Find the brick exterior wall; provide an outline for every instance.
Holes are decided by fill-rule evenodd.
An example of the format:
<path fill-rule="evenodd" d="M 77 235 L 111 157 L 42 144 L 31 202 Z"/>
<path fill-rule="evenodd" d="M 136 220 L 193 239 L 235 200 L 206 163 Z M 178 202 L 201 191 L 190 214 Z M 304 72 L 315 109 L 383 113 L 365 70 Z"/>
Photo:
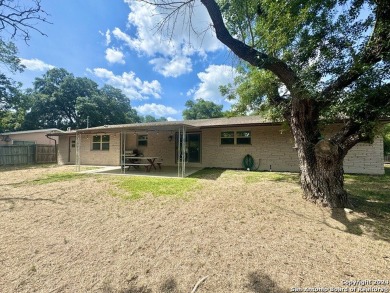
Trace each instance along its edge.
<path fill-rule="evenodd" d="M 117 134 L 109 134 L 110 140 L 109 150 L 92 150 L 92 135 L 85 134 L 81 135 L 81 140 L 80 153 L 81 153 L 80 160 L 81 165 L 100 165 L 104 166 L 109 165 L 120 165 L 120 133 Z"/>
<path fill-rule="evenodd" d="M 255 167 L 260 170 L 299 172 L 298 160 L 296 150 L 293 149 L 294 141 L 290 131 L 282 126 L 258 126 L 254 127 L 209 128 L 201 130 L 201 163 L 187 163 L 187 166 L 202 167 L 242 168 L 242 161 L 245 155 L 250 154 L 255 159 Z M 126 136 L 126 150 L 137 149 L 146 156 L 159 156 L 163 162 L 163 166 L 175 166 L 176 154 L 175 133 L 167 131 L 153 131 L 151 132 L 128 132 Z M 373 144 L 361 143 L 355 146 L 348 154 L 345 159 L 344 166 L 345 172 L 350 173 L 384 174 L 383 157 L 383 138 L 377 137 Z M 110 151 L 92 151 L 91 135 L 82 134 L 81 145 L 81 164 L 92 165 L 120 165 L 120 133 L 110 135 Z M 222 131 L 251 131 L 251 145 L 221 145 L 220 138 Z M 60 137 L 58 162 L 67 165 L 69 156 L 69 137 Z M 148 134 L 148 146 L 137 146 L 137 136 L 143 134 Z M 174 136 L 172 142 L 167 139 L 170 135 Z M 330 133 L 333 129 L 329 129 L 326 133 Z"/>

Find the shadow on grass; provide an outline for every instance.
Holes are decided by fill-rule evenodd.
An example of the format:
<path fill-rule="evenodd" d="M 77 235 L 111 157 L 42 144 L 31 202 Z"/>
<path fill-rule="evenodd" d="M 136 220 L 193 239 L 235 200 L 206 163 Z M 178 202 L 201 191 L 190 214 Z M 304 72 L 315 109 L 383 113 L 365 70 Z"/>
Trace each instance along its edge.
<path fill-rule="evenodd" d="M 350 221 L 347 217 L 345 211 L 341 209 L 335 209 L 332 213 L 332 217 L 346 226 L 347 232 L 357 235 L 362 235 L 363 233 L 362 227 L 365 227 L 372 235 L 376 239 L 384 240 L 390 243 L 390 166 L 385 166 L 385 175 L 374 176 L 366 175 L 353 175 L 349 174 L 345 175 L 345 189 L 348 191 L 350 200 L 353 206 L 353 210 L 366 216 L 366 217 Z"/>
<path fill-rule="evenodd" d="M 200 170 L 189 176 L 187 178 L 205 179 L 208 180 L 217 180 L 226 170 L 227 169 L 217 168 L 205 168 L 201 170 Z"/>
<path fill-rule="evenodd" d="M 253 292 L 258 293 L 285 293 L 289 292 L 289 290 L 281 288 L 277 285 L 275 281 L 271 279 L 268 275 L 261 273 L 257 272 L 253 272 L 248 274 L 247 278 L 249 282 L 244 286 L 248 289 Z"/>
<path fill-rule="evenodd" d="M 351 221 L 347 218 L 346 210 L 342 209 L 333 209 L 331 215 L 332 218 L 341 223 L 346 227 L 346 232 L 349 233 L 356 235 L 362 235 L 363 233 L 363 229 L 362 231 L 361 225 L 364 225 L 364 220 L 362 219 Z"/>

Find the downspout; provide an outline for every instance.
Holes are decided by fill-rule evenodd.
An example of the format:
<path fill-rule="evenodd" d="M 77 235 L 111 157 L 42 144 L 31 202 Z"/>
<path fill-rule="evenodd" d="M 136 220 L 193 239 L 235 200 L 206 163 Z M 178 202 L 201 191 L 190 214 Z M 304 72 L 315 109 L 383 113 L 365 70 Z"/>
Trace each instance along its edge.
<path fill-rule="evenodd" d="M 48 136 L 48 134 L 44 135 L 49 139 L 54 141 L 55 145 L 55 151 L 56 157 L 55 155 L 56 159 L 56 164 L 58 164 L 58 160 L 57 145 L 57 141 L 54 139 Z"/>

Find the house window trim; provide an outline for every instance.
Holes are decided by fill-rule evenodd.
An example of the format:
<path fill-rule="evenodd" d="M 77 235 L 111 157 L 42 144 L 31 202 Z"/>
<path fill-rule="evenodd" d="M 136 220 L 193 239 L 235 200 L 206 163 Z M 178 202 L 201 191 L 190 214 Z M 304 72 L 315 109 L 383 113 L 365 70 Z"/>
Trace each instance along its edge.
<path fill-rule="evenodd" d="M 94 134 L 96 135 L 92 135 L 91 147 L 91 151 L 96 152 L 101 151 L 105 152 L 110 151 L 110 135 L 106 134 Z M 100 138 L 100 142 L 94 141 L 94 137 L 96 137 L 99 136 Z M 108 137 L 108 141 L 103 141 L 103 136 L 107 136 Z M 94 149 L 94 145 L 96 145 L 99 144 L 99 149 Z M 107 149 L 103 149 L 103 144 L 108 146 L 108 148 Z"/>
<path fill-rule="evenodd" d="M 225 147 L 232 146 L 247 146 L 252 145 L 252 131 L 250 130 L 225 130 L 220 132 L 220 146 L 227 146 Z M 233 143 L 222 143 L 222 139 L 224 139 L 222 136 L 223 133 L 233 133 Z M 239 143 L 237 140 L 241 138 L 249 138 L 250 142 L 248 143 Z M 249 134 L 249 136 L 238 136 L 238 133 L 242 133 L 244 132 L 248 132 Z M 229 137 L 224 138 L 227 139 L 232 139 Z"/>
<path fill-rule="evenodd" d="M 137 134 L 137 147 L 147 147 L 148 145 L 148 134 Z M 145 142 L 145 144 L 140 144 L 140 140 L 141 141 Z M 145 137 L 144 139 L 140 139 L 140 137 Z"/>

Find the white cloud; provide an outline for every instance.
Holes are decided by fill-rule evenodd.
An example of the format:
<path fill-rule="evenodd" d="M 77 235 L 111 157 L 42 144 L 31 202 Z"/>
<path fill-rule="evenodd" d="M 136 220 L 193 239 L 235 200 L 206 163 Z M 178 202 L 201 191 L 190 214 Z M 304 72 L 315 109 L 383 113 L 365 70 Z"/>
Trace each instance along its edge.
<path fill-rule="evenodd" d="M 110 63 L 116 63 L 125 64 L 124 55 L 121 51 L 115 48 L 109 48 L 107 49 L 106 50 L 106 57 L 105 55 L 106 60 Z"/>
<path fill-rule="evenodd" d="M 201 98 L 205 100 L 220 104 L 224 101 L 224 97 L 221 94 L 219 90 L 219 86 L 228 84 L 229 83 L 233 83 L 234 79 L 238 74 L 236 70 L 232 67 L 227 65 L 211 65 L 203 72 L 198 73 L 198 78 L 201 80 L 198 86 L 192 89 L 187 92 L 187 96 L 193 96 L 194 99 L 199 99 Z"/>
<path fill-rule="evenodd" d="M 111 36 L 110 31 L 108 28 L 105 34 L 106 40 L 106 45 L 108 46 L 111 42 Z"/>
<path fill-rule="evenodd" d="M 190 57 L 196 54 L 205 57 L 207 52 L 215 51 L 223 47 L 210 28 L 211 21 L 205 7 L 198 2 L 194 5 L 191 22 L 188 21 L 189 13 L 178 14 L 175 24 L 171 23 L 166 28 L 165 34 L 156 30 L 165 15 L 157 7 L 139 1 L 125 0 L 131 11 L 128 16 L 128 27 L 135 30 L 134 38 L 116 27 L 111 34 L 118 40 L 122 41 L 133 50 L 137 51 L 140 55 L 145 55 L 153 59 L 149 62 L 154 65 L 154 70 L 165 76 L 169 76 L 176 77 L 192 71 L 192 66 Z M 197 34 L 192 29 L 198 32 L 206 32 Z M 187 27 L 191 23 L 192 27 Z"/>
<path fill-rule="evenodd" d="M 156 58 L 149 61 L 150 64 L 154 65 L 154 71 L 156 71 L 162 74 L 163 76 L 168 77 L 177 77 L 183 74 L 188 73 L 192 71 L 192 66 L 191 59 L 187 57 L 181 56 L 183 57 L 174 57 L 173 59 L 163 58 Z"/>
<path fill-rule="evenodd" d="M 87 70 L 96 76 L 105 80 L 106 83 L 111 85 L 122 90 L 124 94 L 128 97 L 133 100 L 143 100 L 148 99 L 151 97 L 158 99 L 162 97 L 160 95 L 161 91 L 161 87 L 160 83 L 156 80 L 150 81 L 143 81 L 136 76 L 134 72 L 125 72 L 121 75 L 116 75 L 111 71 L 104 68 L 94 68 L 93 70 L 89 69 Z"/>
<path fill-rule="evenodd" d="M 176 121 L 178 120 L 172 117 L 166 117 L 168 121 Z"/>
<path fill-rule="evenodd" d="M 55 66 L 48 64 L 38 59 L 25 59 L 21 58 L 21 64 L 27 67 L 26 68 L 26 69 L 32 71 L 46 71 L 55 68 Z"/>
<path fill-rule="evenodd" d="M 171 107 L 160 104 L 150 103 L 152 104 L 145 104 L 140 106 L 134 107 L 137 111 L 139 113 L 143 115 L 150 115 L 158 117 L 165 117 L 168 115 L 174 115 L 179 113 L 177 110 Z M 173 120 L 168 120 L 171 121 L 175 121 Z M 175 118 L 170 118 L 173 119 Z"/>

